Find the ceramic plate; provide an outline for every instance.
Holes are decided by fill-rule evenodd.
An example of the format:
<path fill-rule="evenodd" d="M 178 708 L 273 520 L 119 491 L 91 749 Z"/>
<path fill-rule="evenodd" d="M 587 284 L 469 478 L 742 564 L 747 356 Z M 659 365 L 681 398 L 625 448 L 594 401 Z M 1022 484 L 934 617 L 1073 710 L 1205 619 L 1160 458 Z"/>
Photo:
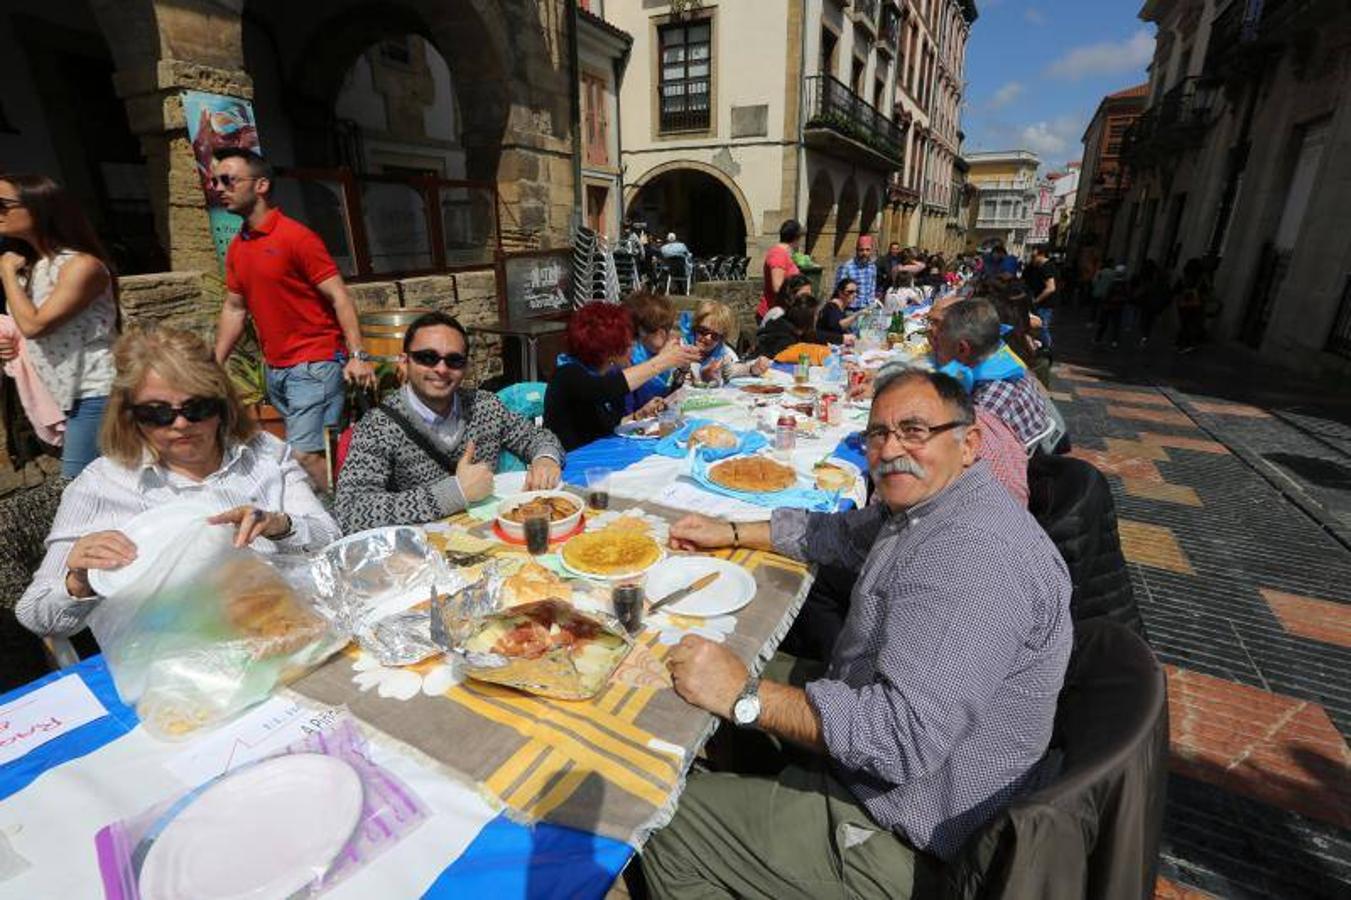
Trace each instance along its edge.
<path fill-rule="evenodd" d="M 663 597 L 690 584 L 699 578 L 717 570 L 721 576 L 708 586 L 676 602 L 663 607 L 657 613 L 667 612 L 683 615 L 708 617 L 732 613 L 749 604 L 756 594 L 756 583 L 752 575 L 739 565 L 719 558 L 700 556 L 673 556 L 653 566 L 646 575 L 645 590 L 649 602 L 654 603 Z"/>
<path fill-rule="evenodd" d="M 178 900 L 189 896 L 200 900 L 256 900 L 290 896 L 323 876 L 350 838 L 361 820 L 364 798 L 361 780 L 351 765 L 327 755 L 302 753 L 277 757 L 243 768 L 210 785 L 171 819 L 148 849 L 138 879 L 142 900 Z"/>

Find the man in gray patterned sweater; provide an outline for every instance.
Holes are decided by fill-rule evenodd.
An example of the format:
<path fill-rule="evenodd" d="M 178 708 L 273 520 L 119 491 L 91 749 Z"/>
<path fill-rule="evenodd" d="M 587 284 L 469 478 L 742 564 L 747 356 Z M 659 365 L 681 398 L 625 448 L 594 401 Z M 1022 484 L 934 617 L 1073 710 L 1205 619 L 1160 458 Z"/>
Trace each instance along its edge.
<path fill-rule="evenodd" d="M 468 361 L 468 334 L 457 320 L 441 312 L 430 312 L 411 322 L 405 334 L 402 365 L 406 380 L 404 387 L 384 404 L 366 415 L 356 427 L 349 453 L 338 478 L 335 515 L 345 533 L 398 524 L 422 524 L 451 515 L 492 494 L 494 472 L 500 451 L 506 449 L 529 463 L 524 487 L 529 490 L 554 488 L 559 483 L 565 451 L 553 433 L 508 410 L 492 392 L 460 388 Z"/>

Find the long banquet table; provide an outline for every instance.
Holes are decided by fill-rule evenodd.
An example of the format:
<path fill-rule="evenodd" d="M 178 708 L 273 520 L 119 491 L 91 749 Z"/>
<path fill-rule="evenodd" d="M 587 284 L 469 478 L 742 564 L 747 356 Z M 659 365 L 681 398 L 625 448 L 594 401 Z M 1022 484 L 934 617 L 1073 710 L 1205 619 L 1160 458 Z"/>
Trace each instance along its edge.
<path fill-rule="evenodd" d="M 123 703 L 100 656 L 1 696 L 3 710 L 20 716 L 26 703 L 47 703 L 54 688 L 87 688 L 95 706 L 43 744 L 5 752 L 0 770 L 0 897 L 103 897 L 94 837 L 103 826 L 175 797 L 231 768 L 241 748 L 254 759 L 344 710 L 358 722 L 374 761 L 398 777 L 427 806 L 428 820 L 325 893 L 338 897 L 601 897 L 648 834 L 669 819 L 695 756 L 716 725 L 714 718 L 686 704 L 672 691 L 663 660 L 682 635 L 693 633 L 723 641 L 756 671 L 769 659 L 791 625 L 813 579 L 807 566 L 772 553 L 739 549 L 715 554 L 747 568 L 756 581 L 756 599 L 734 615 L 702 618 L 665 614 L 651 617 L 625 662 L 598 696 L 588 701 L 553 701 L 459 678 L 454 667 L 437 658 L 403 669 L 385 668 L 353 645 L 269 700 L 221 728 L 182 742 L 157 741 L 140 726 L 135 710 Z M 680 477 L 682 461 L 652 454 L 651 444 L 614 437 L 601 440 L 570 454 L 564 479 L 578 485 L 586 468 L 599 464 L 615 470 L 613 514 L 640 515 L 658 532 L 684 513 L 659 501 L 691 495 L 667 490 Z M 491 504 L 427 527 L 432 544 L 483 541 L 493 525 Z M 856 415 L 803 446 L 793 458 L 799 468 L 832 451 L 847 459 L 853 452 L 840 438 L 860 426 Z M 743 424 L 747 410 L 735 403 L 690 414 Z M 508 494 L 519 481 L 500 475 L 497 495 Z M 740 509 L 745 516 L 767 518 L 767 509 Z M 0 717 L 0 751 L 11 722 Z M 499 543 L 493 553 L 520 553 Z"/>

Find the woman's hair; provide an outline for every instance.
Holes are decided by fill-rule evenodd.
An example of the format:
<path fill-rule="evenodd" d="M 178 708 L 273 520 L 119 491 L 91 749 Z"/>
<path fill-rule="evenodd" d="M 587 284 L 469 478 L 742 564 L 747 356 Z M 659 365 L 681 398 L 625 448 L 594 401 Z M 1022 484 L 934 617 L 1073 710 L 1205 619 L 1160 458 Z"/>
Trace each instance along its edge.
<path fill-rule="evenodd" d="M 645 334 L 672 328 L 676 322 L 677 314 L 674 304 L 669 297 L 643 290 L 633 293 L 624 300 L 624 305 L 628 310 L 636 333 Z"/>
<path fill-rule="evenodd" d="M 913 287 L 914 281 L 914 277 L 912 273 L 905 271 L 898 266 L 892 273 L 892 287 L 905 288 Z"/>
<path fill-rule="evenodd" d="M 74 196 L 48 176 L 39 174 L 0 174 L 0 180 L 8 183 L 15 188 L 19 201 L 33 218 L 35 231 L 42 246 L 32 248 L 35 253 L 51 255 L 64 250 L 86 253 L 99 259 L 111 270 L 111 259 Z"/>
<path fill-rule="evenodd" d="M 776 298 L 776 305 L 786 308 L 792 304 L 795 293 L 805 286 L 811 286 L 811 279 L 807 276 L 799 273 L 786 278 L 782 284 Z"/>
<path fill-rule="evenodd" d="M 850 285 L 857 287 L 857 282 L 853 278 L 845 277 L 838 282 L 835 288 L 834 295 L 836 297 L 843 297 L 845 288 Z"/>
<path fill-rule="evenodd" d="M 103 454 L 121 465 L 130 467 L 141 463 L 144 451 L 150 448 L 131 413 L 135 393 L 151 370 L 176 388 L 194 397 L 223 399 L 225 410 L 218 424 L 218 436 L 221 446 L 247 441 L 258 432 L 257 424 L 244 407 L 226 370 L 215 361 L 212 349 L 197 335 L 188 331 L 169 328 L 134 329 L 120 337 L 113 348 L 116 371 L 101 429 L 100 443 Z"/>
<path fill-rule="evenodd" d="M 796 333 L 805 340 L 814 337 L 818 303 L 814 298 L 804 298 L 791 304 L 785 312 L 784 317 Z"/>
<path fill-rule="evenodd" d="M 706 300 L 700 302 L 696 308 L 693 318 L 694 327 L 704 325 L 722 334 L 725 339 L 729 337 L 736 326 L 735 318 L 727 305 L 718 301 Z"/>
<path fill-rule="evenodd" d="M 631 349 L 634 335 L 630 312 L 623 306 L 602 301 L 592 301 L 574 312 L 569 321 L 566 332 L 566 341 L 569 353 L 582 364 L 594 368 Z"/>

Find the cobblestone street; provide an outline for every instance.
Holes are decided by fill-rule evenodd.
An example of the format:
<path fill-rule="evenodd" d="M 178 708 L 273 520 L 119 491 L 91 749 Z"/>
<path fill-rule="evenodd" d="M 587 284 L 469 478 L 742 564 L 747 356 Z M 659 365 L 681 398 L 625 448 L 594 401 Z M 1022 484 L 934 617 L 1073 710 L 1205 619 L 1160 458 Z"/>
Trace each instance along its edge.
<path fill-rule="evenodd" d="M 1351 683 L 1351 453 L 1348 400 L 1330 387 L 1260 366 L 1238 349 L 1205 346 L 1193 356 L 1179 357 L 1162 340 L 1149 348 L 1111 349 L 1089 345 L 1083 320 L 1069 315 L 1058 321 L 1055 396 L 1070 424 L 1075 453 L 1108 474 L 1117 502 L 1123 544 L 1151 642 L 1168 672 L 1171 730 L 1171 773 L 1159 897 L 1337 897 L 1351 891 Z"/>

